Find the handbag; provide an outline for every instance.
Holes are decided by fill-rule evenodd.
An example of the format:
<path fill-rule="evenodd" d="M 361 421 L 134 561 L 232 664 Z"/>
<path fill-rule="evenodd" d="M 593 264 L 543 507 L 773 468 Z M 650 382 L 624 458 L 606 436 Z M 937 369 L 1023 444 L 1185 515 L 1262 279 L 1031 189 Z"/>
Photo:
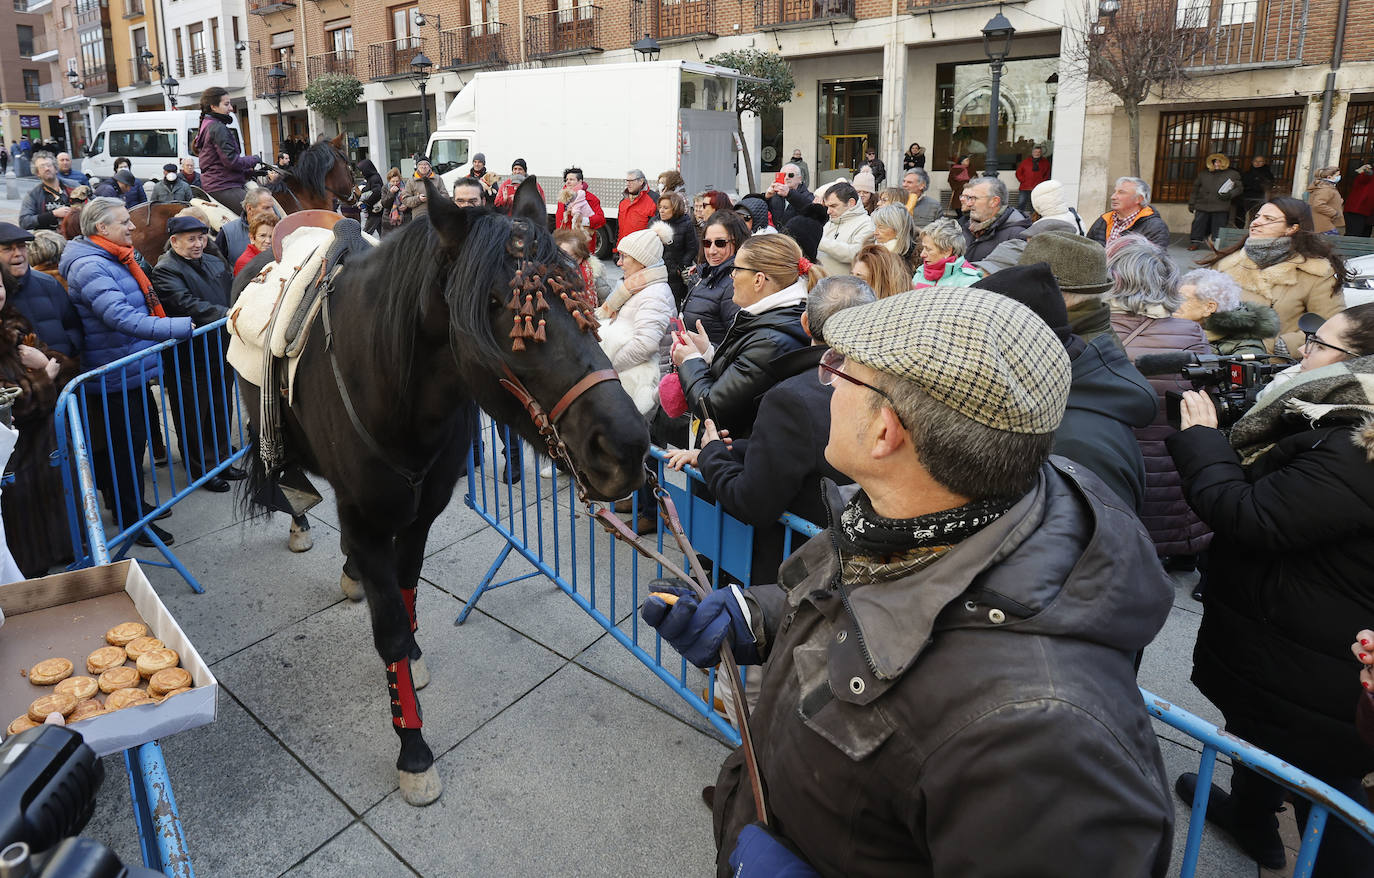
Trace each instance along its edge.
<path fill-rule="evenodd" d="M 671 418 L 677 418 L 687 413 L 688 405 L 678 372 L 675 367 L 660 379 L 658 391 L 660 405 L 665 413 Z"/>

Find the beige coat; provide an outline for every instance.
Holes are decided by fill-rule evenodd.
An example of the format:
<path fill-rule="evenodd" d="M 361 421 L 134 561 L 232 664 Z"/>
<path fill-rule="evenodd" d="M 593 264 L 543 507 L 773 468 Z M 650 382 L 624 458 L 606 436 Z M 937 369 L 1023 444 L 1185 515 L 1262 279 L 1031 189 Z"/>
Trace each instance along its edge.
<path fill-rule="evenodd" d="M 857 203 L 842 213 L 838 220 L 832 220 L 826 223 L 821 240 L 818 245 L 818 255 L 820 264 L 830 276 L 846 275 L 852 273 L 852 263 L 859 250 L 873 240 L 875 232 L 874 222 L 864 209 L 861 203 Z"/>
<path fill-rule="evenodd" d="M 1312 259 L 1298 255 L 1262 270 L 1244 251 L 1240 250 L 1220 260 L 1212 267 L 1234 278 L 1241 287 L 1243 301 L 1273 308 L 1280 319 L 1280 334 L 1288 348 L 1290 357 L 1301 358 L 1304 338 L 1297 325 L 1302 314 L 1312 312 L 1328 318 L 1345 307 L 1343 293 L 1338 286 L 1331 264 L 1326 259 Z M 1264 340 L 1270 351 L 1274 350 L 1275 343 L 1273 338 Z"/>
<path fill-rule="evenodd" d="M 1321 183 L 1314 183 L 1309 188 L 1309 203 L 1313 214 L 1314 230 L 1318 234 L 1335 229 L 1343 235 L 1345 227 L 1343 208 L 1343 199 L 1335 186 Z"/>

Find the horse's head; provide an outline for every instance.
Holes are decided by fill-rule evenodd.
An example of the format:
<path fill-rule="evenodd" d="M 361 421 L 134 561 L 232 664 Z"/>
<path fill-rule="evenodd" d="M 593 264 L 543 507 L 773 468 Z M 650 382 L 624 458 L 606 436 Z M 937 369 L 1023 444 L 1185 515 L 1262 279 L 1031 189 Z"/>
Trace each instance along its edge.
<path fill-rule="evenodd" d="M 640 484 L 649 441 L 644 420 L 617 380 L 595 382 L 578 392 L 579 382 L 612 367 L 597 341 L 594 316 L 574 295 L 583 289 L 582 277 L 573 262 L 554 245 L 547 231 L 546 209 L 533 176 L 518 189 L 510 219 L 479 208 L 459 208 L 426 182 L 429 220 L 452 267 L 445 282 L 444 296 L 449 309 L 454 353 L 477 401 L 497 419 L 512 426 L 542 451 L 545 443 L 525 406 L 499 382 L 514 376 L 546 413 L 557 414 L 556 427 L 592 496 L 598 500 L 624 497 Z"/>
<path fill-rule="evenodd" d="M 352 168 L 344 151 L 344 133 L 340 132 L 336 137 L 328 142 L 332 150 L 334 160 L 325 175 L 324 184 L 327 191 L 345 203 L 352 204 L 356 202 L 359 194 Z"/>
<path fill-rule="evenodd" d="M 333 209 L 335 199 L 353 204 L 358 194 L 350 164 L 342 149 L 344 136 L 342 132 L 331 141 L 321 140 L 300 153 L 293 166 L 282 169 L 280 179 L 268 187 L 275 193 L 289 192 L 296 202 L 294 210 L 288 207 L 288 212 L 307 209 Z"/>

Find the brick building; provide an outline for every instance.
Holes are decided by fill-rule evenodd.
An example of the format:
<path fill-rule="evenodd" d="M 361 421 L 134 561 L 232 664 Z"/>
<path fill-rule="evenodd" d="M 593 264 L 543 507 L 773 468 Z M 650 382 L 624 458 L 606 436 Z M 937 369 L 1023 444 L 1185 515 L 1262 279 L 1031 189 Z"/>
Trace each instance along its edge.
<path fill-rule="evenodd" d="M 0 4 L 0 133 L 6 146 L 26 135 L 35 142 L 51 139 L 65 141 L 66 135 L 61 115 L 49 105 L 54 97 L 49 63 L 57 56 L 53 31 L 45 26 L 42 10 L 50 1 L 29 3 L 24 0 L 14 0 L 13 4 Z"/>

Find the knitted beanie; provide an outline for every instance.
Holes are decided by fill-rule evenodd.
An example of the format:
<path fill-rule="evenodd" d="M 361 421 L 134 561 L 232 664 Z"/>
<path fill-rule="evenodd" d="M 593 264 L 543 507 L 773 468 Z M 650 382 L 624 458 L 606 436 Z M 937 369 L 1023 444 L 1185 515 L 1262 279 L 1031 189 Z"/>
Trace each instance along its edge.
<path fill-rule="evenodd" d="M 647 229 L 631 233 L 620 240 L 617 248 L 621 254 L 634 259 L 647 269 L 663 262 L 663 253 L 664 245 L 672 240 L 672 229 L 666 223 L 656 222 Z"/>

